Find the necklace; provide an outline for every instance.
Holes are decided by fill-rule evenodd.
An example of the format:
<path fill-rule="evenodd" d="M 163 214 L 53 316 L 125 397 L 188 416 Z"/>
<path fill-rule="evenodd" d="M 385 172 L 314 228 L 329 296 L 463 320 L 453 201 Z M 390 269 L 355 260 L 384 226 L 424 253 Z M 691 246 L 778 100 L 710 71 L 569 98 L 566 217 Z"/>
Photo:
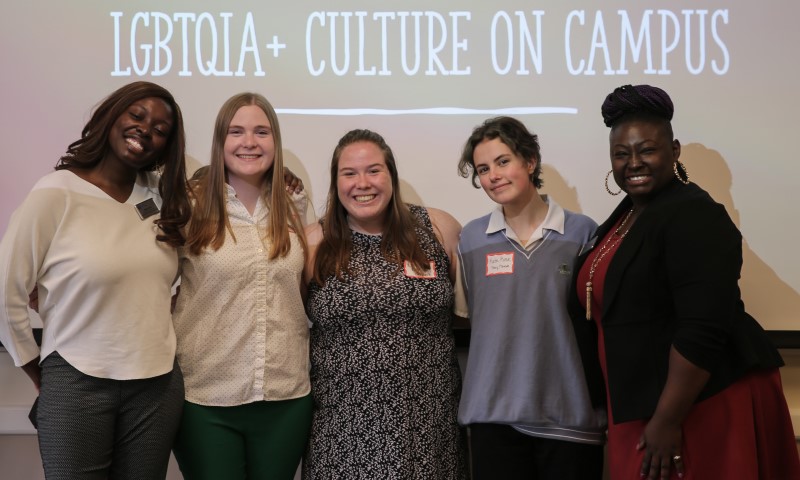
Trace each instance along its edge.
<path fill-rule="evenodd" d="M 600 248 L 590 264 L 589 278 L 586 284 L 586 320 L 592 320 L 591 307 L 591 296 L 593 283 L 592 282 L 594 274 L 598 265 L 603 259 L 616 245 L 622 241 L 629 231 L 630 227 L 623 232 L 622 230 L 634 212 L 635 207 L 629 211 L 620 224 L 615 230 L 613 234 L 608 237 Z"/>

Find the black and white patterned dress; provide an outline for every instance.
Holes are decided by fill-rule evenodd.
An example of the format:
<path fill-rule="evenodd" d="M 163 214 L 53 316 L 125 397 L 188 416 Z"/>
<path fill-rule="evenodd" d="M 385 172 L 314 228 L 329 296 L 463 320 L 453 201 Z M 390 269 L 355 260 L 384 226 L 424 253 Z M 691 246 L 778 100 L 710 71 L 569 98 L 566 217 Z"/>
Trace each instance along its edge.
<path fill-rule="evenodd" d="M 314 284 L 309 287 L 308 314 L 314 324 L 311 331 L 311 375 L 314 410 L 311 436 L 303 468 L 305 480 L 342 479 L 448 480 L 465 478 L 464 443 L 456 421 L 461 382 L 451 329 L 453 290 L 448 277 L 449 260 L 443 248 L 435 239 L 427 212 L 423 207 L 408 205 L 424 227 L 416 229 L 423 250 L 435 264 L 436 278 L 410 278 L 394 264 L 384 260 L 380 252 L 381 237 L 354 232 L 350 266 L 352 274 L 341 281 L 331 276 L 324 287 Z"/>

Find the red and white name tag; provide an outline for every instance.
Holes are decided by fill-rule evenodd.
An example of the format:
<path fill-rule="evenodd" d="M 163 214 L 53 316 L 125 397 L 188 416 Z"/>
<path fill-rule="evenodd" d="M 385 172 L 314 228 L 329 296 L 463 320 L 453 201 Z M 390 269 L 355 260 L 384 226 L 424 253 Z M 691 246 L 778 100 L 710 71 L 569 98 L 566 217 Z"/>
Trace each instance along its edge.
<path fill-rule="evenodd" d="M 514 270 L 514 252 L 505 252 L 501 253 L 486 254 L 486 276 L 513 274 Z"/>
<path fill-rule="evenodd" d="M 407 277 L 412 278 L 418 278 L 433 279 L 437 277 L 435 264 L 432 260 L 430 263 L 429 268 L 423 271 L 418 271 L 410 261 L 404 261 L 404 273 Z"/>

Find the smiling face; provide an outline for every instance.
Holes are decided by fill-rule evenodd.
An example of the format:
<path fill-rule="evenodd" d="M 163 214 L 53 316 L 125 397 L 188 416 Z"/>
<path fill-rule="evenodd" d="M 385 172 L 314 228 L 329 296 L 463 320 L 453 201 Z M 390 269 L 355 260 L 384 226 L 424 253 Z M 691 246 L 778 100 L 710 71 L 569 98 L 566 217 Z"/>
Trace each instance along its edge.
<path fill-rule="evenodd" d="M 275 153 L 275 146 L 270 123 L 265 112 L 258 105 L 247 105 L 238 109 L 230 122 L 225 139 L 223 150 L 224 161 L 229 183 L 234 183 L 239 180 L 254 184 L 261 184 L 266 173 L 273 165 Z"/>
<path fill-rule="evenodd" d="M 173 128 L 174 118 L 172 108 L 163 99 L 156 97 L 148 97 L 134 102 L 116 119 L 109 132 L 108 139 L 110 150 L 107 159 L 119 161 L 125 167 L 138 171 L 151 165 L 163 154 Z"/>
<path fill-rule="evenodd" d="M 339 201 L 348 213 L 348 221 L 351 227 L 364 233 L 377 234 L 382 233 L 388 206 L 391 201 L 393 192 L 391 175 L 385 161 L 384 154 L 376 144 L 366 141 L 359 141 L 346 146 L 342 150 L 338 161 L 337 176 L 337 192 Z"/>
<path fill-rule="evenodd" d="M 613 127 L 610 134 L 610 154 L 613 173 L 615 181 L 631 198 L 635 206 L 644 206 L 662 189 L 675 179 L 672 166 L 680 157 L 680 143 L 673 139 L 669 126 L 666 122 L 637 119 L 622 122 Z"/>
<path fill-rule="evenodd" d="M 533 160 L 529 161 L 514 152 L 498 138 L 484 140 L 475 147 L 473 155 L 474 161 L 474 169 L 478 176 L 480 184 L 489 197 L 498 204 L 505 205 L 524 204 L 528 202 L 532 195 L 536 195 L 537 191 L 531 180 L 531 175 L 536 167 Z"/>

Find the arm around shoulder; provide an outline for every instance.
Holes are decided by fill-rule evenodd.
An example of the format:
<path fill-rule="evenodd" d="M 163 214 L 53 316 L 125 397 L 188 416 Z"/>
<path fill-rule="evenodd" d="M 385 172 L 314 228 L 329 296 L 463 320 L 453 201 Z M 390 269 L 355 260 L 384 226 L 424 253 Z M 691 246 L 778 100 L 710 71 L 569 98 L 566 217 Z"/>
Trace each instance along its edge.
<path fill-rule="evenodd" d="M 314 273 L 314 267 L 317 249 L 322 241 L 324 236 L 321 224 L 317 221 L 306 226 L 304 231 L 308 247 L 304 272 L 304 284 L 307 285 L 313 277 Z"/>
<path fill-rule="evenodd" d="M 308 193 L 304 190 L 297 190 L 293 192 L 287 192 L 289 199 L 293 204 L 296 210 L 302 225 L 306 226 L 314 222 L 315 219 L 313 213 L 313 209 L 311 209 L 312 217 L 309 221 L 309 200 Z"/>

